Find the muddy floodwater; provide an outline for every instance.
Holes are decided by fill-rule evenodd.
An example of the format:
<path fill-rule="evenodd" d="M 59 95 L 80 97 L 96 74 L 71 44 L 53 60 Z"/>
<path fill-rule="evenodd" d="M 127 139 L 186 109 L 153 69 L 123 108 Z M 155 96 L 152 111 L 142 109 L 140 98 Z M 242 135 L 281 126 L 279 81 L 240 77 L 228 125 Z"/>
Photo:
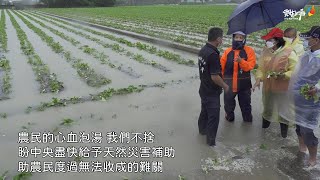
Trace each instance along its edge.
<path fill-rule="evenodd" d="M 224 120 L 223 99 L 221 95 L 220 123 L 217 138 L 217 147 L 207 147 L 205 136 L 199 135 L 197 122 L 200 111 L 199 85 L 198 70 L 196 66 L 186 66 L 133 47 L 119 46 L 134 54 L 140 54 L 147 59 L 154 61 L 171 70 L 167 73 L 149 65 L 141 63 L 92 41 L 35 17 L 34 18 L 68 36 L 79 40 L 80 44 L 76 46 L 26 17 L 25 19 L 51 37 L 76 58 L 80 58 L 97 73 L 112 80 L 111 83 L 98 88 L 88 86 L 80 77 L 76 69 L 60 54 L 55 52 L 31 29 L 15 13 L 13 16 L 26 34 L 35 52 L 64 85 L 64 90 L 58 93 L 41 94 L 38 90 L 39 84 L 26 56 L 22 52 L 15 28 L 10 20 L 8 12 L 5 12 L 9 51 L 4 54 L 10 62 L 12 91 L 8 99 L 0 101 L 0 145 L 0 176 L 7 171 L 7 180 L 19 174 L 23 163 L 35 164 L 40 163 L 41 169 L 28 167 L 33 172 L 30 180 L 98 180 L 102 179 L 113 180 L 266 180 L 320 180 L 320 163 L 311 169 L 306 166 L 308 155 L 298 154 L 298 145 L 294 126 L 290 127 L 287 139 L 281 137 L 279 124 L 274 123 L 267 129 L 262 129 L 262 103 L 260 90 L 252 93 L 253 123 L 243 123 L 239 107 L 237 105 L 235 122 L 231 123 Z M 110 88 L 116 89 L 151 84 L 141 91 L 123 95 L 114 95 L 108 99 L 70 104 L 60 107 L 51 107 L 39 112 L 33 108 L 56 98 L 88 97 Z M 95 57 L 78 48 L 87 45 L 109 56 L 110 61 L 138 75 L 134 77 L 116 68 L 111 68 L 105 64 L 100 64 Z M 158 49 L 162 48 L 168 51 L 179 55 L 184 59 L 198 60 L 196 55 L 156 45 Z M 43 134 L 52 133 L 55 137 L 53 141 L 44 142 Z M 101 141 L 90 140 L 97 133 L 101 133 Z M 69 172 L 73 163 L 77 164 L 78 172 Z M 67 142 L 70 134 L 75 134 L 73 142 Z M 106 43 L 117 43 L 109 39 L 100 37 Z M 72 146 L 79 150 L 70 156 Z M 22 16 L 26 13 L 33 17 L 31 12 L 17 12 Z M 126 38 L 131 42 L 140 42 L 135 38 Z M 81 32 L 100 38 L 82 29 Z M 23 138 L 27 139 L 34 142 L 24 143 Z M 136 150 L 137 154 L 130 152 Z M 113 34 L 118 37 L 126 37 Z"/>

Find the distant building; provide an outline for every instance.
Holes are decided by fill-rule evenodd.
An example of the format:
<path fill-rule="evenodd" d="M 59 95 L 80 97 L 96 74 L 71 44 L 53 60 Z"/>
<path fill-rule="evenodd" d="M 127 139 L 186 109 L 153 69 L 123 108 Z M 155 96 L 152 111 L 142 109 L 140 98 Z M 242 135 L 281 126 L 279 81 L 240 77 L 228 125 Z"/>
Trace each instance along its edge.
<path fill-rule="evenodd" d="M 12 5 L 13 4 L 11 0 L 0 0 L 0 4 L 1 6 Z"/>
<path fill-rule="evenodd" d="M 34 8 L 42 7 L 46 7 L 44 3 L 40 2 L 40 0 L 14 0 L 12 1 L 13 5 L 13 8 L 16 9 Z"/>
<path fill-rule="evenodd" d="M 12 8 L 13 4 L 12 0 L 0 0 L 0 3 L 1 9 L 5 9 Z"/>

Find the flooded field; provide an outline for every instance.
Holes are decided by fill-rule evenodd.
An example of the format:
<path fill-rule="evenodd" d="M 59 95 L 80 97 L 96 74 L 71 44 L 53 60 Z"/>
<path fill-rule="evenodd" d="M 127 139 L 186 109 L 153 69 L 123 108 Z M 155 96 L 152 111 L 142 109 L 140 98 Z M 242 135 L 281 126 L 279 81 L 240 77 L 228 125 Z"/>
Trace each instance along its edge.
<path fill-rule="evenodd" d="M 240 110 L 236 108 L 236 121 L 230 124 L 221 117 L 216 148 L 211 148 L 206 145 L 205 138 L 198 133 L 197 122 L 200 111 L 200 99 L 198 94 L 199 82 L 196 54 L 189 53 L 110 32 L 62 19 L 36 11 L 23 11 L 1 10 L 1 32 L 6 32 L 6 40 L 1 42 L 1 52 L 3 64 L 8 60 L 9 68 L 5 65 L 1 66 L 0 137 L 1 148 L 0 155 L 0 175 L 4 179 L 22 180 L 29 175 L 31 180 L 84 180 L 88 179 L 129 180 L 229 180 L 283 180 L 290 179 L 303 180 L 320 179 L 320 164 L 313 168 L 305 168 L 306 158 L 298 153 L 298 146 L 294 127 L 290 128 L 288 138 L 281 139 L 279 124 L 272 124 L 269 129 L 261 129 L 261 114 L 262 110 L 261 91 L 253 93 L 252 98 L 254 119 L 252 124 L 242 122 Z M 205 43 L 203 34 L 191 33 L 187 37 L 195 37 L 193 41 L 200 45 Z M 160 32 L 179 34 L 176 30 L 159 27 L 154 30 Z M 49 141 L 44 141 L 44 134 L 51 134 Z M 78 140 L 68 142 L 71 133 Z M 137 151 L 135 155 L 124 150 Z M 219 116 L 224 117 L 223 107 Z M 231 40 L 227 37 L 226 44 Z M 261 44 L 256 49 L 261 49 Z M 148 28 L 146 24 L 142 27 Z"/>

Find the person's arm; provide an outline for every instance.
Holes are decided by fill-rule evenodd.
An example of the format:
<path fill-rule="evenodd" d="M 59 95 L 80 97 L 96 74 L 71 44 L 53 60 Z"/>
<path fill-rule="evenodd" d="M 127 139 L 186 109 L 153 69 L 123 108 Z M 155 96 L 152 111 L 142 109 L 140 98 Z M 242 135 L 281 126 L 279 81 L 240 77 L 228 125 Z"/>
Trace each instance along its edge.
<path fill-rule="evenodd" d="M 305 52 L 304 48 L 302 44 L 297 44 L 295 47 L 295 51 L 299 59 Z"/>
<path fill-rule="evenodd" d="M 209 56 L 208 67 L 209 65 L 209 70 L 211 77 L 212 81 L 217 85 L 223 88 L 225 90 L 223 91 L 228 91 L 229 87 L 228 86 L 223 80 L 220 76 L 221 72 L 221 68 L 220 59 L 219 55 L 215 53 L 214 53 Z"/>
<path fill-rule="evenodd" d="M 261 54 L 259 58 L 259 62 L 258 60 L 259 65 L 256 72 L 255 77 L 256 81 L 258 80 L 262 81 L 264 78 L 264 58 L 266 57 L 264 57 L 267 53 L 266 51 L 268 50 L 264 49 Z"/>
<path fill-rule="evenodd" d="M 249 47 L 246 49 L 247 57 L 248 57 L 247 61 L 246 61 L 242 59 L 239 63 L 240 67 L 243 71 L 248 72 L 254 69 L 254 68 L 256 64 L 256 55 L 253 49 Z"/>
<path fill-rule="evenodd" d="M 211 75 L 211 78 L 214 83 L 223 88 L 225 92 L 229 91 L 229 87 L 223 80 L 219 75 Z"/>
<path fill-rule="evenodd" d="M 257 88 L 257 86 L 260 91 L 260 85 L 264 78 L 265 67 L 264 66 L 265 62 L 264 64 L 264 59 L 267 54 L 266 50 L 268 49 L 264 48 L 259 58 L 259 65 L 256 71 L 255 75 L 255 79 L 256 81 L 252 88 L 252 91 L 255 91 L 255 88 Z"/>
<path fill-rule="evenodd" d="M 317 96 L 320 98 L 320 80 L 315 86 Z"/>
<path fill-rule="evenodd" d="M 287 71 L 284 73 L 285 79 L 290 79 L 292 74 L 295 69 L 295 67 L 298 61 L 298 57 L 294 51 L 292 51 L 289 56 L 288 59 L 288 63 L 289 63 Z"/>
<path fill-rule="evenodd" d="M 224 77 L 225 68 L 227 59 L 228 49 L 226 49 L 221 57 L 220 61 L 221 67 L 221 72 Z"/>

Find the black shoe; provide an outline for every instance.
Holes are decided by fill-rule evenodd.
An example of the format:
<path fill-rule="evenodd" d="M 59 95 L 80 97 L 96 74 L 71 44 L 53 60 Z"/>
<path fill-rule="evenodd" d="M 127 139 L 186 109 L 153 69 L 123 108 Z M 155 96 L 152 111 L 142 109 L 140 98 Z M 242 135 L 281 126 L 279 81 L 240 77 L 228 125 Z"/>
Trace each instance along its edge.
<path fill-rule="evenodd" d="M 209 138 L 207 135 L 207 145 L 210 146 L 215 146 L 216 145 L 215 140 L 216 139 Z"/>
<path fill-rule="evenodd" d="M 288 129 L 288 125 L 286 124 L 280 123 L 281 135 L 284 139 L 285 138 L 287 137 Z"/>
<path fill-rule="evenodd" d="M 263 117 L 262 128 L 264 128 L 265 129 L 269 127 L 271 123 L 272 122 L 265 120 Z"/>
<path fill-rule="evenodd" d="M 225 115 L 225 120 L 230 122 L 234 122 L 235 118 L 231 116 Z"/>
<path fill-rule="evenodd" d="M 252 123 L 252 119 L 253 119 L 252 115 L 248 115 L 250 116 L 243 116 L 243 121 L 246 122 Z"/>

